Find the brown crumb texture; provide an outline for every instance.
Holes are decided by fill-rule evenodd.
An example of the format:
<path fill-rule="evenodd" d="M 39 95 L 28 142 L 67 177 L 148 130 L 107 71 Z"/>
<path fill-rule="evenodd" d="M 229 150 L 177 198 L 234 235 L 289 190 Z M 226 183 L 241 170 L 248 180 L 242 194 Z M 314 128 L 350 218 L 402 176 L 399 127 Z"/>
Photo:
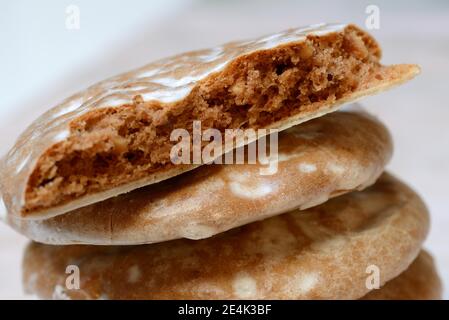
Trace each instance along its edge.
<path fill-rule="evenodd" d="M 215 73 L 200 81 L 184 99 L 168 104 L 163 104 L 156 101 L 144 102 L 138 95 L 132 104 L 95 110 L 89 112 L 71 122 L 69 138 L 55 144 L 40 157 L 28 181 L 25 197 L 24 214 L 62 204 L 87 194 L 98 192 L 140 179 L 154 172 L 175 166 L 170 161 L 170 149 L 176 142 L 170 142 L 170 133 L 177 128 L 184 128 L 192 132 L 192 120 L 201 120 L 203 129 L 214 128 L 224 131 L 229 128 L 263 128 L 294 115 L 305 113 L 354 93 L 373 79 L 381 80 L 384 67 L 379 64 L 380 50 L 374 40 L 356 28 L 348 27 L 342 32 L 319 36 L 308 36 L 306 41 L 286 44 L 270 49 L 257 51 L 234 60 L 220 72 Z"/>

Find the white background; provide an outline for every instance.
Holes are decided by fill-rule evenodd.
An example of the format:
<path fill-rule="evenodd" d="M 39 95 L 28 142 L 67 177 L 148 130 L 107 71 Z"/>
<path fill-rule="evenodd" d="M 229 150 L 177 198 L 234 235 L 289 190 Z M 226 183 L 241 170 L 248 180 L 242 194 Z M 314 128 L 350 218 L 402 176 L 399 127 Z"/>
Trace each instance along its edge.
<path fill-rule="evenodd" d="M 71 94 L 99 80 L 144 64 L 154 59 L 184 51 L 212 46 L 231 40 L 242 39 L 282 30 L 291 27 L 320 22 L 352 22 L 364 27 L 366 6 L 373 3 L 380 8 L 380 29 L 371 31 L 384 48 L 384 63 L 419 63 L 424 71 L 416 80 L 401 87 L 362 101 L 367 109 L 384 121 L 391 131 L 395 142 L 395 155 L 388 168 L 410 184 L 423 196 L 432 214 L 432 230 L 425 245 L 434 255 L 446 287 L 449 286 L 449 212 L 449 108 L 447 96 L 449 92 L 449 1 L 205 1 L 71 0 L 9 1 L 1 0 L 0 20 L 0 155 L 8 150 L 20 132 L 41 113 Z M 0 225 L 0 298 L 24 298 L 21 286 L 21 255 L 27 240 L 4 225 Z M 80 8 L 80 30 L 67 30 L 65 9 L 72 4 Z M 449 297 L 447 289 L 444 298 Z"/>

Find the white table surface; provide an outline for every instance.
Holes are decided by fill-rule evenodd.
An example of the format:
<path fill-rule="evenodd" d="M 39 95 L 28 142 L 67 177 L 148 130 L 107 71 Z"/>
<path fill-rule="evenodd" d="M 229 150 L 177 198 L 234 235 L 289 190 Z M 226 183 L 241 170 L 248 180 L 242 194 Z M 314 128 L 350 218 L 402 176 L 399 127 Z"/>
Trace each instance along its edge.
<path fill-rule="evenodd" d="M 188 50 L 202 48 L 232 40 L 246 38 L 292 27 L 325 21 L 353 22 L 363 26 L 366 18 L 365 9 L 368 4 L 376 4 L 380 7 L 381 29 L 372 31 L 383 47 L 385 63 L 419 62 L 423 70 L 422 75 L 415 80 L 399 88 L 364 100 L 363 105 L 382 120 L 391 130 L 395 143 L 395 155 L 388 169 L 406 181 L 422 195 L 432 214 L 432 230 L 424 246 L 435 256 L 440 274 L 447 288 L 449 284 L 449 194 L 447 185 L 449 178 L 449 109 L 447 97 L 449 90 L 449 3 L 444 1 L 226 1 L 143 1 L 129 0 L 125 2 L 117 0 L 75 1 L 9 1 L 0 12 L 0 89 L 0 155 L 7 151 L 21 131 L 37 116 L 67 96 L 101 79 L 144 64 L 154 59 Z M 21 284 L 21 257 L 27 240 L 0 223 L 0 299 L 28 298 L 23 294 Z M 80 30 L 67 30 L 65 26 L 65 9 L 72 3 L 80 8 Z M 443 296 L 449 298 L 448 289 Z"/>

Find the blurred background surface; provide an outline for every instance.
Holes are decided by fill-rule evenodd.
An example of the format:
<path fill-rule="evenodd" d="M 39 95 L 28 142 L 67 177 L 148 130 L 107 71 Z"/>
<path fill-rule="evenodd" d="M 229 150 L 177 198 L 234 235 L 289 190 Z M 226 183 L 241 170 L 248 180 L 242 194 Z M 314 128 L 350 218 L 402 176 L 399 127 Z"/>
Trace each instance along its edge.
<path fill-rule="evenodd" d="M 362 104 L 389 127 L 395 142 L 395 154 L 388 168 L 407 182 L 422 195 L 432 213 L 432 230 L 425 245 L 434 255 L 446 288 L 444 297 L 449 299 L 449 212 L 449 134 L 449 109 L 447 96 L 449 92 L 449 1 L 355 1 L 279 1 L 257 0 L 243 1 L 195 0 L 155 0 L 151 1 L 137 0 L 59 0 L 33 0 L 2 1 L 0 16 L 0 156 L 10 148 L 21 131 L 39 115 L 68 96 L 98 81 L 165 56 L 216 45 L 232 40 L 243 39 L 279 31 L 287 28 L 321 22 L 353 22 L 366 29 L 367 6 L 376 5 L 380 11 L 380 29 L 370 31 L 379 41 L 384 51 L 383 63 L 419 63 L 423 73 L 412 82 L 388 92 L 363 100 Z M 21 262 L 22 252 L 27 240 L 0 223 L 0 298 L 26 298 L 21 287 Z M 79 8 L 79 29 L 70 29 L 74 26 L 67 17 Z"/>

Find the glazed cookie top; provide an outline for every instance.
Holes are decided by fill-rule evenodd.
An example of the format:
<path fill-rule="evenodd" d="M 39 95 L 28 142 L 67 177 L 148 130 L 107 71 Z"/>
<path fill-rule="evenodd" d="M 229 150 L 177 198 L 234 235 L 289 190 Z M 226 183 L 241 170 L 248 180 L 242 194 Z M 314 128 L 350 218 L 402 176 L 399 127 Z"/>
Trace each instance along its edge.
<path fill-rule="evenodd" d="M 54 216 L 165 179 L 194 168 L 193 164 L 178 166 L 171 164 L 168 151 L 173 144 L 169 139 L 171 130 L 178 128 L 191 129 L 192 120 L 202 120 L 205 129 L 211 127 L 222 131 L 227 128 L 287 128 L 336 109 L 339 104 L 381 91 L 410 79 L 420 71 L 416 65 L 399 65 L 387 67 L 380 65 L 380 48 L 372 37 L 355 26 L 336 24 L 320 24 L 287 31 L 249 41 L 235 42 L 212 49 L 191 52 L 161 60 L 101 82 L 69 98 L 40 117 L 20 136 L 15 145 L 2 161 L 1 175 L 2 195 L 10 214 L 27 218 L 42 218 Z"/>
<path fill-rule="evenodd" d="M 429 223 L 427 210 L 418 196 L 403 183 L 387 174 L 381 177 L 375 185 L 361 192 L 355 192 L 340 196 L 302 212 L 297 210 L 240 227 L 210 238 L 201 240 L 178 240 L 149 245 L 133 246 L 57 246 L 32 243 L 26 251 L 23 264 L 24 283 L 27 291 L 43 298 L 109 299 L 359 299 L 370 291 L 366 284 L 368 266 L 379 267 L 381 285 L 394 278 L 404 271 L 417 256 L 428 230 Z M 65 271 L 68 265 L 78 266 L 80 273 L 80 290 L 70 290 L 65 285 L 67 275 Z"/>
<path fill-rule="evenodd" d="M 360 112 L 335 112 L 281 132 L 278 139 L 277 167 L 261 164 L 207 165 L 180 176 L 46 220 L 23 220 L 9 216 L 9 223 L 17 230 L 35 241 L 52 244 L 84 244 L 113 245 L 151 243 L 180 238 L 200 239 L 212 236 L 232 228 L 297 208 L 304 209 L 320 204 L 333 197 L 355 190 L 361 190 L 374 183 L 383 170 L 392 153 L 392 142 L 388 132 L 382 124 L 370 116 Z M 264 170 L 274 170 L 269 174 L 262 174 Z"/>

